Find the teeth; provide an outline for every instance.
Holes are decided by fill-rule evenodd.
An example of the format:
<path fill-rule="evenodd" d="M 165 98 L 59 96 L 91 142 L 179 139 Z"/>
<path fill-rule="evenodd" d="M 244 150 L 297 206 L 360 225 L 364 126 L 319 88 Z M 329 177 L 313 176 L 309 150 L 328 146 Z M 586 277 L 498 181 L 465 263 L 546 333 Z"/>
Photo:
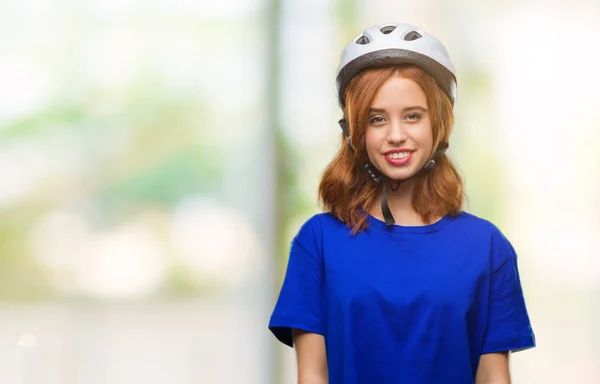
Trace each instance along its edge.
<path fill-rule="evenodd" d="M 400 153 L 393 153 L 386 155 L 390 158 L 395 159 L 401 159 L 407 157 L 409 154 L 409 152 L 402 152 Z"/>

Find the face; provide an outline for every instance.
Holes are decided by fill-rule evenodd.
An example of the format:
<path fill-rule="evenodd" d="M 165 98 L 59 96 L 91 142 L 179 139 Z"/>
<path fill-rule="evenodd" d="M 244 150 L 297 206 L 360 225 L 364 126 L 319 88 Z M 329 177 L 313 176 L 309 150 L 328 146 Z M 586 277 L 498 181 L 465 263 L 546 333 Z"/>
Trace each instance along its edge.
<path fill-rule="evenodd" d="M 398 180 L 409 178 L 418 172 L 430 158 L 433 144 L 433 135 L 426 95 L 417 83 L 411 80 L 397 76 L 393 76 L 380 87 L 370 107 L 368 122 L 365 135 L 366 150 L 371 163 L 382 173 L 391 179 Z"/>

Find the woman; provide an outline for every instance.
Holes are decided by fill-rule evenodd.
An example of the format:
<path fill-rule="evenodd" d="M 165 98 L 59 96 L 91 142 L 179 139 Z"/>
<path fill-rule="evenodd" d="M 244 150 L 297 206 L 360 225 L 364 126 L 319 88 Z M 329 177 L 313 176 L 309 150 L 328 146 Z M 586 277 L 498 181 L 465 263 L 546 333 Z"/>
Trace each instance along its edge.
<path fill-rule="evenodd" d="M 515 251 L 499 229 L 489 222 L 462 210 L 463 190 L 461 179 L 445 152 L 451 133 L 456 86 L 454 71 L 445 48 L 436 38 L 416 27 L 403 24 L 391 24 L 368 29 L 344 49 L 337 78 L 337 90 L 344 117 L 340 122 L 343 132 L 342 146 L 324 173 L 318 190 L 326 212 L 312 217 L 302 226 L 291 245 L 287 273 L 268 327 L 280 341 L 296 348 L 299 383 L 429 384 L 510 383 L 508 357 L 510 352 L 535 347 L 535 342 L 520 282 Z"/>

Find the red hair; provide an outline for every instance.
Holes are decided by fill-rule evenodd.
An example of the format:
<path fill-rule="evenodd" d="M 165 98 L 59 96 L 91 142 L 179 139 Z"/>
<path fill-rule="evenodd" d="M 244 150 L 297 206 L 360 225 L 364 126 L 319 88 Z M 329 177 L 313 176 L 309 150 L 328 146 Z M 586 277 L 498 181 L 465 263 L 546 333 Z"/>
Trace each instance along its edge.
<path fill-rule="evenodd" d="M 431 119 L 434 151 L 442 145 L 448 145 L 453 123 L 453 112 L 451 102 L 447 95 L 440 90 L 433 77 L 418 67 L 409 65 L 374 69 L 363 72 L 352 79 L 346 91 L 345 99 L 344 118 L 348 125 L 353 151 L 346 144 L 346 139 L 343 134 L 340 148 L 334 158 L 324 171 L 319 187 L 319 199 L 322 203 L 324 211 L 330 212 L 349 227 L 354 234 L 368 227 L 367 217 L 383 187 L 375 185 L 364 170 L 364 165 L 369 163 L 364 143 L 368 119 L 369 109 L 378 90 L 391 76 L 398 76 L 415 81 L 421 88 L 426 96 Z M 443 154 L 432 169 L 416 176 L 412 202 L 414 208 L 424 222 L 428 223 L 435 217 L 447 215 L 458 215 L 462 209 L 463 201 L 463 187 L 461 178 L 448 156 Z"/>

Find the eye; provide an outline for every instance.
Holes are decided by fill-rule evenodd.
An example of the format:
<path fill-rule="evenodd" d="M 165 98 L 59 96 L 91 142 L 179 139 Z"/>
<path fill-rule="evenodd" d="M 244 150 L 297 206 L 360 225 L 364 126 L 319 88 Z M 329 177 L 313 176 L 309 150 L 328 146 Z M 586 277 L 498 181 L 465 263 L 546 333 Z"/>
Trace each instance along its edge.
<path fill-rule="evenodd" d="M 373 116 L 369 119 L 369 123 L 375 125 L 381 124 L 381 123 L 385 122 L 385 119 L 381 116 Z"/>
<path fill-rule="evenodd" d="M 405 118 L 407 120 L 410 122 L 416 122 L 422 119 L 423 115 L 420 113 L 416 112 L 412 112 L 408 114 L 407 114 Z"/>

